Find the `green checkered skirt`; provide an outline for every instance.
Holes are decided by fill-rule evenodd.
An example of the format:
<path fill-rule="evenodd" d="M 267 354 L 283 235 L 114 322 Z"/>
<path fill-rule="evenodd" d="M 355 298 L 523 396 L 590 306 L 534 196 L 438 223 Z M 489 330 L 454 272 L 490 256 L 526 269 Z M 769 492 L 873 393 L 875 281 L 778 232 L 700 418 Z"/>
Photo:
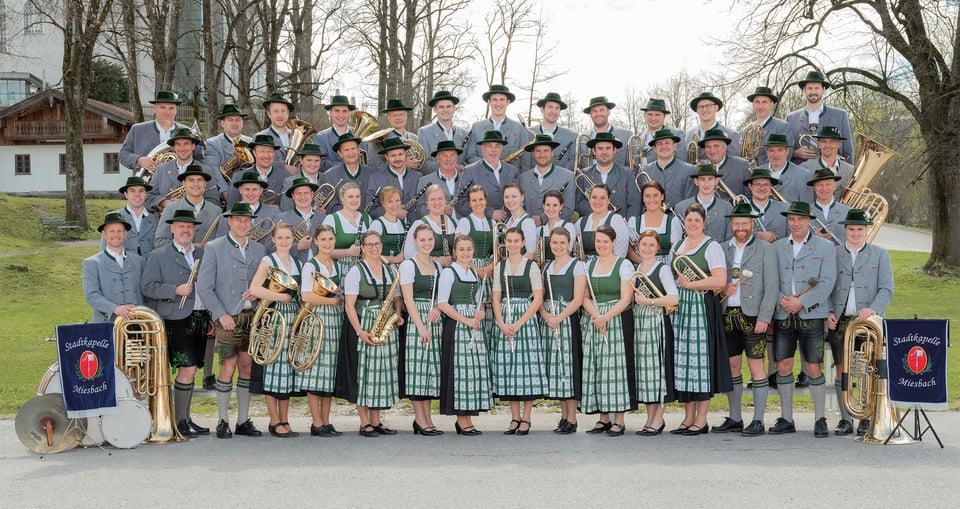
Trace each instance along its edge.
<path fill-rule="evenodd" d="M 484 334 L 482 327 L 478 330 L 471 329 L 448 317 L 444 317 L 443 328 L 440 413 L 446 415 L 475 415 L 480 411 L 489 410 L 493 404 L 491 392 L 489 361 Z M 475 314 L 477 306 L 470 304 L 461 304 L 454 306 L 457 312 L 469 317 Z"/>
<path fill-rule="evenodd" d="M 671 347 L 672 339 L 672 332 L 668 318 L 664 316 L 663 308 L 638 305 L 634 305 L 635 369 L 638 401 L 647 404 L 670 402 L 673 398 L 673 363 Z"/>
<path fill-rule="evenodd" d="M 545 320 L 541 321 L 541 334 L 545 348 L 548 389 L 547 396 L 551 399 L 567 399 L 574 398 L 579 394 L 580 376 L 581 366 L 577 359 L 579 351 L 580 331 L 573 331 L 572 316 L 562 320 L 556 332 L 548 327 Z M 554 301 L 548 300 L 544 301 L 544 307 L 549 314 L 560 313 L 568 305 L 562 298 L 557 300 L 554 308 Z"/>
<path fill-rule="evenodd" d="M 313 311 L 320 319 L 323 324 L 323 337 L 319 355 L 315 363 L 307 370 L 297 375 L 297 390 L 302 391 L 308 391 L 332 394 L 335 384 L 341 332 L 344 316 L 342 307 L 331 305 L 319 305 L 314 307 Z"/>
<path fill-rule="evenodd" d="M 378 409 L 386 409 L 399 402 L 398 372 L 398 344 L 397 331 L 395 326 L 383 344 L 374 346 L 358 340 L 358 388 L 357 405 Z M 361 322 L 361 330 L 369 331 L 381 307 L 381 302 L 375 301 L 361 301 L 368 302 L 366 306 L 358 310 Z"/>
<path fill-rule="evenodd" d="M 616 317 L 608 322 L 605 337 L 595 328 L 588 314 L 584 314 L 581 321 L 583 344 L 583 385 L 580 406 L 582 411 L 587 414 L 613 412 L 622 412 L 631 410 L 631 401 L 623 327 L 620 317 Z M 610 310 L 618 301 L 596 303 L 601 314 Z"/>
<path fill-rule="evenodd" d="M 503 400 L 531 400 L 546 396 L 548 388 L 544 350 L 536 317 L 523 324 L 515 337 L 511 340 L 498 328 L 494 331 L 493 378 L 494 395 Z M 509 317 L 515 321 L 531 306 L 529 298 L 500 299 L 504 318 Z"/>
<path fill-rule="evenodd" d="M 268 365 L 263 366 L 263 391 L 268 392 L 282 394 L 294 392 L 296 382 L 295 372 L 287 361 L 287 349 L 290 337 L 286 337 L 283 341 L 280 355 L 276 361 Z M 272 307 L 282 315 L 286 322 L 286 331 L 289 336 L 292 329 L 292 325 L 300 306 L 298 297 L 288 302 L 273 302 Z M 274 334 L 280 334 L 279 328 Z"/>
<path fill-rule="evenodd" d="M 431 324 L 426 321 L 429 313 L 433 307 L 431 299 L 414 299 L 420 318 L 430 331 L 431 339 L 429 343 L 425 344 L 421 341 L 418 330 L 412 320 L 408 321 L 406 327 L 405 368 L 405 391 L 407 396 L 414 396 L 435 398 L 439 397 L 442 319 L 439 319 Z"/>
<path fill-rule="evenodd" d="M 711 393 L 711 383 L 708 320 L 704 296 L 693 290 L 678 286 L 680 298 L 674 321 L 675 345 L 674 359 L 675 369 L 675 389 L 682 392 L 701 393 Z"/>

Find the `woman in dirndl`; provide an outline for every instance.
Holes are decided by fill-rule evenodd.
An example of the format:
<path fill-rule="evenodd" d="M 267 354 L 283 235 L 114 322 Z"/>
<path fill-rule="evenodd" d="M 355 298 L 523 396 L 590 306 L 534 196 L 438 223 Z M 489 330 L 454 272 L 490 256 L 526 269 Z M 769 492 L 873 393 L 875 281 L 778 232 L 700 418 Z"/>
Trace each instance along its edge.
<path fill-rule="evenodd" d="M 397 266 L 404 260 L 403 249 L 406 236 L 406 229 L 404 221 L 397 216 L 403 209 L 401 190 L 393 186 L 385 186 L 380 190 L 379 199 L 383 207 L 383 215 L 371 221 L 370 229 L 377 232 L 381 235 L 383 246 L 382 255 L 390 264 Z"/>
<path fill-rule="evenodd" d="M 682 224 L 675 213 L 670 209 L 664 207 L 665 191 L 663 187 L 659 182 L 650 180 L 639 186 L 645 210 L 641 215 L 627 219 L 631 230 L 638 233 L 652 230 L 657 233 L 658 247 L 656 254 L 658 260 L 662 262 L 669 262 L 670 247 L 682 238 L 683 232 Z M 628 258 L 634 263 L 640 263 L 640 254 L 635 250 L 628 250 Z"/>
<path fill-rule="evenodd" d="M 398 334 L 395 327 L 391 327 L 384 342 L 380 344 L 374 343 L 370 331 L 384 303 L 399 315 L 400 309 L 399 292 L 389 292 L 396 276 L 381 259 L 382 243 L 380 235 L 369 230 L 360 235 L 361 257 L 358 263 L 348 272 L 344 281 L 344 306 L 348 323 L 344 328 L 346 341 L 341 345 L 341 349 L 350 349 L 357 352 L 356 393 L 355 401 L 360 421 L 359 435 L 366 437 L 396 434 L 396 430 L 385 427 L 380 420 L 380 411 L 389 408 L 399 401 L 398 384 Z"/>
<path fill-rule="evenodd" d="M 586 264 L 587 290 L 583 305 L 585 313 L 582 323 L 583 347 L 583 391 L 580 409 L 587 414 L 600 414 L 598 422 L 585 433 L 592 434 L 605 433 L 609 436 L 621 436 L 625 433 L 624 412 L 635 409 L 635 378 L 633 370 L 633 318 L 631 308 L 633 293 L 630 278 L 633 268 L 631 262 L 613 253 L 613 247 L 618 234 L 613 228 L 607 225 L 600 225 L 593 239 L 598 256 Z M 610 413 L 614 414 L 612 423 Z"/>
<path fill-rule="evenodd" d="M 444 267 L 449 266 L 453 260 L 451 251 L 455 234 L 456 226 L 451 217 L 445 214 L 447 203 L 446 193 L 443 187 L 437 184 L 432 184 L 425 191 L 425 202 L 427 206 L 428 213 L 411 224 L 404 245 L 403 252 L 406 258 L 413 258 L 417 253 L 417 248 L 412 236 L 413 231 L 421 224 L 428 224 L 434 232 L 435 240 L 434 248 L 429 255 Z"/>
<path fill-rule="evenodd" d="M 494 234 L 496 223 L 484 215 L 487 204 L 487 194 L 485 189 L 478 185 L 473 185 L 468 189 L 467 194 L 471 212 L 468 216 L 459 219 L 456 230 L 456 234 L 469 236 L 473 241 L 474 247 L 474 257 L 471 263 L 472 268 L 477 272 L 483 282 L 483 298 L 485 317 L 483 321 L 484 332 L 488 341 L 491 336 L 494 319 L 490 299 L 493 269 L 492 259 L 494 242 Z M 491 350 L 488 342 L 487 349 Z"/>
<path fill-rule="evenodd" d="M 621 215 L 610 210 L 610 188 L 604 184 L 596 184 L 590 188 L 589 201 L 592 213 L 580 218 L 577 225 L 580 236 L 580 246 L 578 251 L 582 250 L 584 257 L 583 261 L 588 263 L 596 259 L 598 254 L 594 244 L 596 230 L 602 225 L 610 226 L 615 231 L 617 239 L 613 245 L 613 255 L 619 257 L 626 258 L 630 239 L 628 225 Z"/>
<path fill-rule="evenodd" d="M 643 437 L 661 434 L 665 426 L 663 416 L 664 404 L 675 400 L 673 372 L 673 327 L 666 314 L 675 307 L 679 301 L 676 285 L 669 266 L 658 259 L 657 255 L 661 239 L 655 230 L 647 229 L 640 234 L 637 243 L 639 258 L 633 280 L 636 293 L 634 300 L 635 358 L 637 400 L 646 406 L 646 420 L 642 429 L 636 432 Z"/>
<path fill-rule="evenodd" d="M 441 355 L 441 314 L 437 306 L 437 294 L 441 266 L 430 258 L 435 236 L 428 224 L 420 224 L 414 232 L 414 238 L 418 251 L 415 257 L 405 260 L 400 266 L 400 288 L 408 315 L 405 360 L 405 390 L 414 410 L 413 433 L 428 436 L 435 436 L 443 433 L 433 424 L 430 413 L 431 401 L 439 398 L 440 390 Z"/>
<path fill-rule="evenodd" d="M 330 437 L 342 435 L 330 421 L 331 403 L 336 380 L 337 366 L 343 322 L 343 309 L 340 295 L 322 296 L 314 292 L 314 278 L 316 273 L 340 287 L 342 278 L 331 255 L 336 241 L 334 229 L 327 225 L 319 225 L 314 232 L 317 254 L 305 263 L 302 270 L 301 299 L 303 303 L 314 306 L 312 311 L 320 318 L 323 324 L 323 334 L 320 352 L 317 359 L 310 368 L 297 375 L 297 390 L 306 392 L 312 420 L 310 431 L 312 436 Z"/>
<path fill-rule="evenodd" d="M 515 228 L 522 232 L 524 240 L 521 253 L 530 260 L 534 260 L 538 237 L 537 235 L 538 231 L 535 221 L 531 215 L 526 213 L 524 206 L 524 199 L 525 195 L 519 183 L 515 182 L 511 182 L 503 186 L 503 195 L 504 205 L 509 214 L 504 224 L 504 231 Z"/>
<path fill-rule="evenodd" d="M 539 312 L 542 319 L 541 335 L 544 340 L 548 384 L 547 397 L 559 401 L 561 418 L 554 432 L 561 434 L 569 434 L 577 432 L 576 406 L 582 395 L 582 341 L 579 315 L 586 287 L 586 273 L 582 262 L 572 257 L 569 250 L 573 237 L 567 228 L 557 226 L 550 234 L 547 243 L 554 258 L 544 269 L 545 301 Z"/>
<path fill-rule="evenodd" d="M 272 308 L 279 312 L 286 322 L 288 336 L 299 307 L 299 294 L 285 291 L 280 293 L 269 290 L 263 285 L 269 280 L 271 267 L 279 270 L 300 284 L 301 262 L 290 254 L 290 250 L 294 243 L 294 226 L 284 222 L 277 222 L 271 234 L 276 249 L 274 253 L 266 255 L 261 261 L 254 276 L 251 280 L 250 293 L 258 299 L 273 301 Z M 296 387 L 295 374 L 286 357 L 289 337 L 283 339 L 281 350 L 276 361 L 263 366 L 263 389 L 270 419 L 269 432 L 275 437 L 293 437 L 299 434 L 291 430 L 288 419 L 289 399 Z"/>
<path fill-rule="evenodd" d="M 727 282 L 725 256 L 722 246 L 703 233 L 707 211 L 698 203 L 693 203 L 684 212 L 684 221 L 687 237 L 674 247 L 672 264 L 679 289 L 679 303 L 674 319 L 675 349 L 675 387 L 678 400 L 684 403 L 684 420 L 671 433 L 691 436 L 708 433 L 707 417 L 711 395 L 732 391 L 732 383 L 727 352 L 720 298 L 713 290 L 723 288 Z M 684 266 L 689 261 L 706 277 L 702 277 L 691 267 L 685 271 Z M 676 260 L 681 255 L 686 258 Z"/>
<path fill-rule="evenodd" d="M 473 240 L 469 236 L 457 235 L 453 244 L 455 262 L 441 271 L 438 293 L 438 307 L 444 315 L 442 334 L 440 413 L 444 415 L 455 415 L 457 420 L 455 426 L 458 435 L 475 436 L 483 433 L 473 425 L 472 417 L 490 409 L 493 403 L 491 392 L 489 360 L 482 326 L 483 312 L 481 281 L 475 269 L 471 267 L 474 256 Z"/>
<path fill-rule="evenodd" d="M 370 229 L 371 220 L 368 215 L 359 212 L 362 197 L 359 185 L 353 182 L 349 182 L 342 185 L 339 190 L 339 195 L 342 205 L 342 209 L 325 217 L 322 224 L 328 225 L 334 228 L 336 241 L 332 256 L 338 265 L 337 270 L 339 274 L 345 274 L 355 265 L 360 254 L 359 234 Z"/>
<path fill-rule="evenodd" d="M 494 267 L 493 307 L 497 325 L 494 329 L 493 352 L 493 382 L 494 394 L 501 400 L 510 402 L 512 420 L 504 434 L 526 435 L 530 432 L 532 407 L 535 400 L 544 397 L 547 393 L 546 363 L 536 315 L 543 302 L 543 290 L 541 273 L 535 262 L 521 254 L 525 241 L 524 232 L 515 226 L 507 230 L 504 241 L 508 256 Z"/>
<path fill-rule="evenodd" d="M 576 224 L 565 220 L 560 217 L 560 213 L 563 208 L 564 202 L 562 193 L 556 190 L 549 190 L 544 193 L 543 202 L 543 212 L 546 218 L 543 224 L 538 228 L 538 250 L 540 249 L 539 245 L 542 244 L 544 263 L 544 267 L 549 262 L 554 260 L 554 255 L 550 246 L 550 238 L 554 229 L 561 227 L 567 230 L 569 234 L 570 242 L 567 247 L 569 251 L 573 246 L 572 241 L 577 238 L 578 232 Z"/>

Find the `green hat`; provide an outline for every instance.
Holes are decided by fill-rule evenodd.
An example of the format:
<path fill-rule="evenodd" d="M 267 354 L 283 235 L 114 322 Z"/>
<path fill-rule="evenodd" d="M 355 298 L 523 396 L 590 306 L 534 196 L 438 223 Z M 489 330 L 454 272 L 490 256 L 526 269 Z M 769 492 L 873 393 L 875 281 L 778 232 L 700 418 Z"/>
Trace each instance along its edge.
<path fill-rule="evenodd" d="M 503 85 L 491 85 L 488 91 L 482 94 L 482 101 L 487 102 L 492 94 L 501 94 L 506 96 L 511 103 L 515 101 L 516 96 L 511 92 L 507 86 Z"/>
<path fill-rule="evenodd" d="M 378 153 L 382 155 L 390 151 L 399 149 L 406 150 L 407 146 L 401 138 L 397 137 L 385 138 L 382 143 L 383 147 Z"/>
<path fill-rule="evenodd" d="M 588 148 L 592 149 L 597 143 L 604 142 L 609 142 L 613 144 L 615 148 L 620 149 L 623 145 L 623 143 L 615 137 L 613 133 L 607 132 L 601 132 L 596 134 L 594 138 L 587 141 L 586 144 Z"/>
<path fill-rule="evenodd" d="M 275 151 L 281 147 L 275 141 L 272 135 L 266 134 L 257 134 L 252 141 L 248 143 L 248 147 L 251 151 L 257 146 L 264 146 L 273 148 Z"/>
<path fill-rule="evenodd" d="M 502 133 L 497 130 L 489 130 L 484 133 L 483 139 L 479 140 L 476 144 L 481 145 L 487 143 L 499 143 L 502 145 L 507 145 L 508 141 L 504 139 Z"/>
<path fill-rule="evenodd" d="M 220 114 L 216 118 L 217 120 L 221 120 L 229 116 L 238 116 L 245 119 L 248 115 L 242 112 L 242 110 L 235 104 L 229 103 L 223 105 Z"/>
<path fill-rule="evenodd" d="M 277 92 L 273 92 L 262 103 L 264 110 L 268 108 L 270 103 L 280 103 L 285 104 L 288 108 L 290 112 L 294 112 L 294 105 L 290 101 L 286 100 L 282 94 Z"/>
<path fill-rule="evenodd" d="M 385 113 L 393 111 L 412 111 L 414 108 L 406 106 L 401 99 L 388 99 L 386 106 L 382 111 L 382 113 Z"/>
<path fill-rule="evenodd" d="M 229 211 L 222 214 L 223 217 L 228 217 L 239 216 L 255 218 L 256 216 L 253 211 L 250 205 L 244 202 L 235 202 Z"/>
<path fill-rule="evenodd" d="M 296 177 L 290 184 L 289 188 L 284 193 L 288 198 L 292 198 L 293 190 L 299 187 L 308 186 L 312 191 L 316 191 L 320 186 L 312 182 L 306 177 Z"/>
<path fill-rule="evenodd" d="M 332 148 L 335 152 L 339 150 L 340 146 L 344 143 L 352 141 L 357 143 L 358 145 L 362 142 L 362 138 L 356 137 L 352 132 L 348 132 L 339 136 L 338 140 L 332 146 Z"/>
<path fill-rule="evenodd" d="M 583 109 L 583 113 L 589 114 L 591 109 L 595 106 L 602 105 L 606 106 L 609 109 L 613 109 L 616 105 L 615 103 L 608 101 L 605 96 L 599 96 L 590 99 L 588 106 Z"/>
<path fill-rule="evenodd" d="M 839 222 L 839 224 L 846 225 L 860 225 L 869 226 L 874 224 L 868 217 L 865 211 L 861 209 L 851 209 L 847 211 L 845 219 Z"/>
<path fill-rule="evenodd" d="M 723 101 L 719 98 L 715 96 L 709 91 L 705 91 L 700 94 L 694 98 L 690 102 L 690 107 L 695 113 L 697 110 L 697 106 L 700 101 L 704 100 L 708 100 L 715 103 L 718 107 L 718 110 L 722 109 L 723 105 Z"/>
<path fill-rule="evenodd" d="M 651 140 L 648 144 L 651 147 L 655 146 L 656 142 L 663 139 L 670 139 L 677 143 L 681 142 L 681 137 L 676 135 L 674 132 L 669 129 L 665 128 L 661 128 L 655 132 Z"/>
<path fill-rule="evenodd" d="M 331 102 L 323 107 L 328 111 L 335 106 L 346 106 L 350 111 L 354 111 L 356 109 L 355 105 L 351 104 L 347 96 L 341 95 L 335 95 L 331 97 Z"/>
<path fill-rule="evenodd" d="M 760 216 L 753 208 L 749 203 L 741 203 L 736 204 L 730 214 L 725 215 L 726 218 L 740 217 L 751 218 L 756 218 Z"/>
<path fill-rule="evenodd" d="M 170 104 L 181 105 L 182 102 L 176 93 L 172 91 L 167 91 L 164 90 L 156 92 L 155 100 L 151 101 L 147 101 L 151 104 L 165 103 Z"/>
<path fill-rule="evenodd" d="M 322 152 L 322 151 L 319 145 L 312 143 L 305 143 L 298 152 L 299 156 L 311 155 L 315 155 L 323 157 L 327 155 Z"/>
<path fill-rule="evenodd" d="M 123 195 L 129 187 L 140 186 L 144 187 L 146 191 L 150 191 L 153 188 L 142 177 L 136 176 L 132 176 L 127 178 L 125 185 L 119 188 L 119 192 Z"/>
<path fill-rule="evenodd" d="M 198 144 L 202 141 L 195 136 L 191 129 L 185 127 L 181 127 L 174 130 L 169 138 L 168 137 L 167 143 L 170 147 L 174 146 L 176 140 L 181 139 L 187 139 L 192 140 L 194 144 Z"/>
<path fill-rule="evenodd" d="M 838 128 L 834 126 L 820 126 L 818 131 L 814 137 L 818 139 L 829 139 L 846 140 L 847 138 L 843 137 Z"/>
<path fill-rule="evenodd" d="M 438 102 L 442 100 L 447 100 L 451 101 L 455 106 L 460 102 L 459 98 L 453 95 L 448 91 L 444 90 L 436 91 L 432 99 L 428 100 L 428 104 L 431 108 Z"/>
<path fill-rule="evenodd" d="M 548 92 L 543 98 L 537 101 L 536 105 L 541 108 L 548 102 L 555 102 L 559 104 L 562 111 L 568 108 L 568 105 L 563 101 L 558 93 L 552 92 Z"/>
<path fill-rule="evenodd" d="M 430 155 L 435 158 L 439 152 L 446 151 L 454 151 L 458 154 L 462 154 L 464 152 L 451 140 L 441 140 L 437 145 L 436 149 Z"/>
<path fill-rule="evenodd" d="M 560 145 L 561 143 L 553 141 L 552 135 L 547 134 L 537 134 L 534 139 L 525 146 L 524 149 L 527 152 L 532 152 L 536 146 L 548 146 L 552 149 L 554 149 Z"/>
<path fill-rule="evenodd" d="M 807 83 L 813 82 L 817 82 L 822 83 L 825 89 L 829 88 L 832 85 L 827 80 L 824 74 L 818 71 L 809 71 L 806 75 L 804 79 L 800 80 L 798 83 L 800 89 L 803 89 Z"/>
<path fill-rule="evenodd" d="M 179 209 L 174 211 L 174 214 L 172 218 L 165 221 L 167 224 L 171 224 L 175 222 L 182 222 L 191 223 L 195 225 L 203 224 L 201 222 L 196 220 L 195 214 L 192 209 Z"/>
<path fill-rule="evenodd" d="M 808 186 L 813 186 L 816 182 L 824 180 L 832 180 L 837 181 L 841 180 L 841 176 L 834 173 L 831 169 L 827 168 L 822 168 L 815 171 L 813 178 L 807 181 L 806 184 Z"/>
<path fill-rule="evenodd" d="M 781 134 L 771 133 L 769 136 L 767 141 L 761 147 L 789 147 L 788 139 L 786 134 Z"/>
<path fill-rule="evenodd" d="M 817 217 L 811 213 L 809 204 L 805 202 L 801 201 L 795 201 L 790 203 L 789 209 L 780 213 L 784 216 L 794 215 L 803 216 L 811 218 Z"/>
<path fill-rule="evenodd" d="M 203 177 L 206 181 L 210 181 L 213 177 L 203 170 L 203 166 L 196 164 L 191 164 L 186 167 L 184 172 L 177 176 L 178 181 L 182 182 L 188 177 L 192 175 L 198 175 Z"/>
<path fill-rule="evenodd" d="M 124 217 L 118 212 L 108 212 L 104 217 L 103 223 L 98 227 L 98 232 L 102 232 L 105 227 L 109 224 L 117 223 L 123 225 L 127 231 L 130 231 L 132 227 L 129 223 L 125 221 Z"/>
<path fill-rule="evenodd" d="M 723 174 L 717 172 L 717 169 L 715 165 L 711 163 L 698 164 L 696 173 L 690 175 L 691 178 L 695 178 L 703 176 L 711 176 L 719 178 L 723 176 Z"/>
<path fill-rule="evenodd" d="M 667 108 L 665 100 L 659 99 L 651 98 L 645 106 L 641 110 L 645 112 L 648 111 L 658 111 L 663 113 L 666 115 L 670 114 L 670 112 Z"/>
<path fill-rule="evenodd" d="M 260 179 L 259 172 L 255 171 L 245 171 L 242 175 L 240 180 L 233 183 L 234 188 L 238 188 L 245 184 L 259 184 L 263 189 L 267 188 L 269 184 L 265 181 Z"/>
<path fill-rule="evenodd" d="M 728 146 L 732 140 L 726 136 L 726 135 L 722 130 L 718 129 L 709 129 L 704 133 L 704 137 L 697 144 L 703 149 L 705 142 L 713 140 L 719 140 L 725 142 Z"/>
<path fill-rule="evenodd" d="M 756 179 L 766 179 L 770 181 L 772 185 L 776 185 L 780 182 L 778 178 L 773 177 L 769 169 L 765 168 L 755 168 L 751 173 L 748 178 L 743 180 L 744 185 L 749 183 Z"/>
<path fill-rule="evenodd" d="M 773 93 L 772 88 L 760 86 L 762 87 L 756 87 L 754 92 L 747 96 L 748 101 L 753 101 L 755 97 L 762 96 L 768 97 L 775 103 L 779 102 L 779 97 Z"/>

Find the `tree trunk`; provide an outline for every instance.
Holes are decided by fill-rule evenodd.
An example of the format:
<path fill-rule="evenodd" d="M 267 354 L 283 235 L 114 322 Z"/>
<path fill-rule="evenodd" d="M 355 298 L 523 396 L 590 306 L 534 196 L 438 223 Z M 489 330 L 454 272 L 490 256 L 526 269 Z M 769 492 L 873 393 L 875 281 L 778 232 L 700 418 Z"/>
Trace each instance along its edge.
<path fill-rule="evenodd" d="M 126 51 L 120 55 L 127 74 L 130 104 L 136 121 L 140 122 L 144 121 L 144 113 L 139 86 L 139 65 L 137 55 L 138 38 L 135 17 L 135 9 L 132 0 L 123 0 L 122 7 L 122 28 Z"/>
<path fill-rule="evenodd" d="M 207 135 L 211 135 L 219 131 L 215 118 L 220 111 L 219 93 L 220 89 L 219 72 L 215 66 L 218 61 L 214 52 L 213 30 L 211 16 L 211 0 L 202 0 L 202 29 L 203 53 L 206 64 L 203 75 L 203 82 L 206 93 L 207 107 L 204 119 L 205 131 Z"/>
<path fill-rule="evenodd" d="M 950 128 L 928 135 L 928 129 L 923 129 L 927 147 L 928 161 L 927 182 L 929 201 L 929 214 L 932 231 L 932 247 L 930 255 L 923 269 L 933 275 L 942 275 L 951 273 L 950 269 L 960 266 L 960 221 L 956 220 L 956 211 L 960 209 L 960 195 L 956 192 L 960 178 L 960 167 L 957 163 L 960 158 L 960 136 L 955 129 Z"/>

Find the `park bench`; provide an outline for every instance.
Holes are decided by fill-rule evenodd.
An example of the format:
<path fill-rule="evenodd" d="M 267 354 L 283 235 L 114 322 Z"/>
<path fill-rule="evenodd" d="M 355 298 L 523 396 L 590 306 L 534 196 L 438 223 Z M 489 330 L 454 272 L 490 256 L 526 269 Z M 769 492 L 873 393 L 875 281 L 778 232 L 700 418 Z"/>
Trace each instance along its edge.
<path fill-rule="evenodd" d="M 54 235 L 57 241 L 61 241 L 61 235 L 73 238 L 79 238 L 83 230 L 77 221 L 68 221 L 63 217 L 41 217 L 40 220 L 42 227 L 42 239 L 49 233 Z"/>

